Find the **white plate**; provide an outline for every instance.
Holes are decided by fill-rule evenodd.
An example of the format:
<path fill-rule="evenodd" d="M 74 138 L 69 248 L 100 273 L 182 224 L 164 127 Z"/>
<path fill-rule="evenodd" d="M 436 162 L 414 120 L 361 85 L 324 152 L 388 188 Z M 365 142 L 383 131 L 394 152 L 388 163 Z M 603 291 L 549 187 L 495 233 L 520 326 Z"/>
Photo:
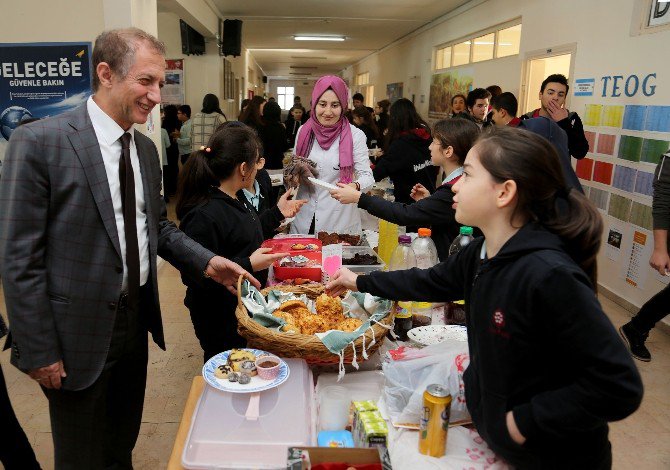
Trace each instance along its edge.
<path fill-rule="evenodd" d="M 308 177 L 308 180 L 314 184 L 323 188 L 329 190 L 339 189 L 339 187 L 327 182 L 318 179 L 313 177 Z"/>
<path fill-rule="evenodd" d="M 408 338 L 414 342 L 423 346 L 427 346 L 440 343 L 446 340 L 467 342 L 467 329 L 465 326 L 457 325 L 429 325 L 411 329 L 408 333 Z"/>
<path fill-rule="evenodd" d="M 202 371 L 202 375 L 205 381 L 211 386 L 219 390 L 234 393 L 256 393 L 276 387 L 283 383 L 288 379 L 290 371 L 287 363 L 280 359 L 280 370 L 278 376 L 272 381 L 262 379 L 257 376 L 253 376 L 250 383 L 243 385 L 236 382 L 230 382 L 226 379 L 220 379 L 215 376 L 214 372 L 217 367 L 222 364 L 226 364 L 231 351 L 229 350 L 218 354 L 207 361 L 203 367 Z M 253 353 L 257 358 L 262 355 L 270 355 L 265 351 L 249 348 L 242 348 L 242 349 Z"/>

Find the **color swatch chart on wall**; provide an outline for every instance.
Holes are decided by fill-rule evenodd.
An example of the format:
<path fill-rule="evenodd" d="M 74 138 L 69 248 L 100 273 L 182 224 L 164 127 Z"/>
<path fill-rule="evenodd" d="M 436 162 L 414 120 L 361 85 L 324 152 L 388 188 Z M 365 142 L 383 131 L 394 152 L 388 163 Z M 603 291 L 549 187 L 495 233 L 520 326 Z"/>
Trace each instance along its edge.
<path fill-rule="evenodd" d="M 624 222 L 628 222 L 647 229 L 652 230 L 651 199 L 653 192 L 654 169 L 661 157 L 670 147 L 670 106 L 616 105 L 586 104 L 582 120 L 589 145 L 589 154 L 583 159 L 577 161 L 576 170 L 577 175 L 582 181 L 586 193 L 598 208 L 609 215 Z"/>

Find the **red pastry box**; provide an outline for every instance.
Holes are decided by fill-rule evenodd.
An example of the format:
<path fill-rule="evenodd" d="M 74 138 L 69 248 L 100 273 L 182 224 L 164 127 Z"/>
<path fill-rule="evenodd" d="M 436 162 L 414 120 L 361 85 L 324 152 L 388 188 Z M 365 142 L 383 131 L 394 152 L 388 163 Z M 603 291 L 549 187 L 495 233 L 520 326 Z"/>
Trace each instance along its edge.
<path fill-rule="evenodd" d="M 322 261 L 322 255 L 321 251 L 316 252 L 304 251 L 298 252 L 291 252 L 291 256 L 297 256 L 301 255 L 305 257 L 309 260 L 306 266 L 302 266 L 298 267 L 294 266 L 280 266 L 281 260 L 275 261 L 273 265 L 274 276 L 276 280 L 284 280 L 300 278 L 307 279 L 317 282 L 321 282 L 322 278 L 322 269 L 321 265 Z"/>
<path fill-rule="evenodd" d="M 292 238 L 275 238 L 264 241 L 261 246 L 263 248 L 272 248 L 272 253 L 291 253 L 292 255 L 318 252 L 322 252 L 322 243 L 318 238 L 298 237 Z"/>

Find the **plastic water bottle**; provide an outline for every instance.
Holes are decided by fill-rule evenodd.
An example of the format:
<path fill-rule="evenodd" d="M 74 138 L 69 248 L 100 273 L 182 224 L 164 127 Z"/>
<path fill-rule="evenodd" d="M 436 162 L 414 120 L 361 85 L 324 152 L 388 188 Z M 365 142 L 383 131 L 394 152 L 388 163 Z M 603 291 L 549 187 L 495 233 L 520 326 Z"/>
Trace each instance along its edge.
<path fill-rule="evenodd" d="M 427 269 L 435 266 L 438 262 L 438 257 L 436 247 L 431 237 L 432 231 L 427 228 L 418 228 L 418 237 L 412 242 L 411 246 L 415 254 L 417 267 L 421 269 Z"/>
<path fill-rule="evenodd" d="M 473 227 L 461 226 L 459 234 L 454 240 L 451 244 L 448 252 L 450 256 L 458 252 L 463 248 L 471 243 L 475 239 L 472 235 L 473 231 Z"/>
<path fill-rule="evenodd" d="M 465 316 L 464 301 L 457 301 L 455 302 L 449 302 L 445 311 L 445 324 L 454 324 L 465 325 Z M 474 240 L 472 227 L 462 226 L 459 234 L 454 240 L 450 246 L 449 251 L 449 257 L 456 253 L 469 244 Z"/>
<path fill-rule="evenodd" d="M 404 270 L 416 267 L 416 257 L 414 251 L 411 246 L 411 237 L 407 235 L 400 235 L 398 238 L 398 245 L 393 252 L 389 266 L 389 271 Z M 398 338 L 403 341 L 408 341 L 407 333 L 412 327 L 412 301 L 398 301 L 396 304 L 394 332 Z"/>
<path fill-rule="evenodd" d="M 415 252 L 417 267 L 421 269 L 428 269 L 436 265 L 439 261 L 435 244 L 431 238 L 431 230 L 427 228 L 419 228 L 418 232 L 418 236 L 412 243 L 412 248 Z M 412 309 L 413 327 L 425 326 L 431 324 L 432 322 L 434 304 L 429 302 L 412 302 Z M 442 312 L 444 311 L 444 304 L 441 304 Z"/>

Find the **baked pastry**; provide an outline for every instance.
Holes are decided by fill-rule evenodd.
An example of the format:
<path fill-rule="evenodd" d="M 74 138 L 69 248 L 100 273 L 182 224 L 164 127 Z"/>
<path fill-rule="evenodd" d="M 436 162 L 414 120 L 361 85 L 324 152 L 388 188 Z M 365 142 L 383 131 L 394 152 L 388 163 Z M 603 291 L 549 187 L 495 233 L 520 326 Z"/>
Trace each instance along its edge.
<path fill-rule="evenodd" d="M 287 323 L 280 328 L 280 331 L 287 333 L 295 333 L 299 334 L 301 333 L 301 329 L 296 325 Z"/>
<path fill-rule="evenodd" d="M 240 366 L 240 370 L 243 375 L 245 374 L 251 377 L 256 376 L 257 374 L 257 369 L 254 361 L 243 361 Z"/>
<path fill-rule="evenodd" d="M 305 245 L 301 243 L 295 243 L 297 244 L 293 244 L 291 247 L 292 250 L 302 250 L 306 249 L 306 245 Z"/>
<path fill-rule="evenodd" d="M 356 318 L 345 318 L 337 324 L 336 329 L 347 332 L 354 332 L 363 324 L 361 320 Z"/>
<path fill-rule="evenodd" d="M 318 332 L 326 332 L 329 328 L 329 323 L 322 317 L 318 315 L 311 314 L 301 316 L 299 320 L 299 324 L 302 334 L 308 335 L 312 335 Z"/>
<path fill-rule="evenodd" d="M 234 372 L 241 372 L 241 366 L 242 362 L 246 361 L 250 361 L 254 362 L 256 359 L 255 355 L 249 351 L 244 350 L 240 349 L 233 349 L 228 357 L 228 364 Z"/>
<path fill-rule="evenodd" d="M 330 318 L 341 316 L 343 315 L 343 307 L 341 302 L 339 298 L 335 298 L 331 297 L 324 293 L 316 297 L 316 309 L 317 313 L 325 317 Z"/>
<path fill-rule="evenodd" d="M 250 383 L 251 379 L 251 377 L 245 373 L 241 373 L 238 379 L 238 381 L 241 385 L 245 385 Z"/>
<path fill-rule="evenodd" d="M 291 312 L 291 310 L 293 310 L 297 308 L 302 308 L 307 309 L 307 305 L 303 302 L 299 300 L 295 299 L 294 300 L 290 300 L 285 302 L 281 304 L 278 310 L 281 310 L 285 312 Z"/>
<path fill-rule="evenodd" d="M 221 364 L 215 368 L 214 373 L 215 377 L 219 379 L 223 379 L 223 380 L 227 379 L 229 374 L 233 371 L 231 367 L 227 364 Z"/>
<path fill-rule="evenodd" d="M 280 310 L 275 310 L 272 315 L 285 321 L 286 323 L 287 324 L 292 325 L 296 325 L 297 323 L 295 318 L 293 314 L 291 313 Z"/>

